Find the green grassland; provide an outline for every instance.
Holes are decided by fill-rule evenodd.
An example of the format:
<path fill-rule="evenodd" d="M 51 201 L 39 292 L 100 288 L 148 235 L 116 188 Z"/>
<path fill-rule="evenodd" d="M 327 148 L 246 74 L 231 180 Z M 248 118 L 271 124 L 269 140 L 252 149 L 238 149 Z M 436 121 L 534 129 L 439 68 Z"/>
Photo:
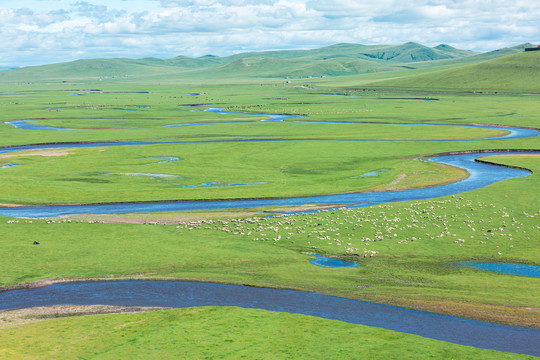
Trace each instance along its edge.
<path fill-rule="evenodd" d="M 534 57 L 523 53 L 471 65 L 463 65 L 474 54 L 447 55 L 456 51 L 443 46 L 436 48 L 437 60 L 428 48 L 418 68 L 379 72 L 374 74 L 286 80 L 271 76 L 285 61 L 312 67 L 315 60 L 323 62 L 331 49 L 338 59 L 369 61 L 358 54 L 369 51 L 375 67 L 395 67 L 404 62 L 414 44 L 407 44 L 392 61 L 389 56 L 395 49 L 345 46 L 306 53 L 277 52 L 260 63 L 261 54 L 250 54 L 231 59 L 213 58 L 139 61 L 140 75 L 97 78 L 97 68 L 40 68 L 40 75 L 28 69 L 0 74 L 0 147 L 57 142 L 144 141 L 186 143 L 14 152 L 0 155 L 0 166 L 10 163 L 22 166 L 0 169 L 0 204 L 85 203 L 131 201 L 281 197 L 423 187 L 451 182 L 467 176 L 462 171 L 419 160 L 441 152 L 495 149 L 540 149 L 538 137 L 508 140 L 440 141 L 450 139 L 487 138 L 502 135 L 497 130 L 442 126 L 385 125 L 380 123 L 423 124 L 490 124 L 538 128 L 538 95 L 517 95 L 509 92 L 538 92 Z M 509 180 L 458 195 L 427 200 L 265 219 L 258 217 L 280 211 L 274 208 L 205 212 L 78 216 L 49 219 L 0 219 L 0 287 L 17 286 L 44 279 L 136 278 L 177 279 L 291 288 L 533 328 L 540 327 L 538 279 L 490 273 L 451 266 L 454 262 L 471 260 L 539 265 L 540 203 L 538 192 L 539 156 L 484 157 L 488 161 L 532 170 L 531 176 Z M 448 344 L 388 331 L 303 316 L 228 308 L 192 309 L 134 314 L 86 316 L 50 320 L 0 330 L 0 358 L 55 358 L 70 349 L 70 356 L 103 358 L 152 357 L 226 358 L 238 354 L 250 358 L 268 352 L 267 358 L 396 357 L 501 358 L 518 356 Z M 304 115 L 294 123 L 261 123 L 259 115 L 218 114 L 202 111 L 210 106 L 241 112 Z M 313 253 L 360 262 L 361 267 L 341 269 L 319 268 L 308 263 Z M 57 127 L 94 130 L 75 131 L 21 130 L 3 122 L 35 118 L 34 123 Z M 217 71 L 247 61 L 269 69 L 267 74 Z M 181 188 L 206 182 L 253 183 L 247 187 Z M 280 141 L 217 143 L 204 140 L 252 140 L 288 140 Z M 306 123 L 330 121 L 374 123 L 369 125 Z M 170 127 L 166 125 L 223 122 L 218 125 Z M 389 81 L 366 89 L 365 84 L 384 77 Z M 156 164 L 158 157 L 178 157 L 178 161 Z M 460 79 L 478 79 L 478 88 L 462 83 Z M 384 169 L 378 176 L 358 178 L 361 174 Z M 491 89 L 490 93 L 472 93 L 478 89 Z M 320 141 L 324 139 L 361 140 L 357 141 Z M 124 61 L 122 72 L 134 62 Z M 516 82 L 500 82 L 514 75 Z M 103 60 L 102 68 L 116 64 Z M 313 59 L 301 63 L 301 56 Z"/>
<path fill-rule="evenodd" d="M 272 142 L 170 144 L 101 148 L 37 151 L 24 151 L 19 153 L 3 155 L 2 162 L 20 165 L 2 170 L 0 185 L 5 190 L 0 198 L 0 202 L 17 204 L 88 203 L 170 200 L 290 197 L 364 191 L 376 187 L 380 188 L 398 178 L 399 173 L 407 178 L 395 185 L 401 189 L 428 186 L 454 181 L 466 177 L 463 172 L 446 166 L 417 159 L 423 147 L 412 145 L 407 142 L 383 142 L 378 146 L 364 142 L 315 141 L 285 142 Z M 211 188 L 189 186 L 205 183 L 237 183 L 249 185 Z M 182 160 L 160 164 L 152 159 L 163 156 L 176 157 Z M 385 169 L 379 176 L 358 177 L 363 174 Z M 396 149 L 400 149 L 400 157 L 393 158 Z M 377 151 L 377 156 L 368 155 L 370 151 Z M 450 146 L 439 148 L 449 150 Z"/>
<path fill-rule="evenodd" d="M 422 357 L 473 359 L 526 359 L 532 357 L 527 356 L 461 346 L 402 333 L 306 316 L 247 309 L 206 307 L 131 314 L 97 315 L 48 320 L 5 331 L 0 342 L 0 357 L 15 359 L 46 359 L 69 358 L 114 359 L 123 358 L 136 359 L 163 358 L 204 359 L 216 358 L 215 348 L 221 349 L 219 358 L 226 359 L 294 359 L 299 358 L 322 359 L 336 358 L 359 359 L 384 359 L 388 358 L 415 359 L 419 358 L 418 349 L 422 349 Z"/>
<path fill-rule="evenodd" d="M 446 70 L 426 75 L 421 75 L 399 79 L 373 83 L 382 86 L 390 85 L 394 87 L 444 89 L 448 88 L 453 89 L 464 89 L 480 91 L 484 90 L 539 91 L 540 87 L 533 79 L 537 79 L 540 74 L 540 53 L 533 51 L 531 52 L 522 52 L 488 61 L 482 62 L 453 69 Z"/>
<path fill-rule="evenodd" d="M 117 278 L 130 277 L 175 278 L 293 288 L 399 305 L 502 322 L 538 325 L 538 314 L 526 307 L 539 307 L 536 279 L 494 274 L 450 267 L 451 262 L 466 260 L 503 261 L 536 264 L 538 257 L 538 199 L 534 197 L 537 174 L 529 177 L 511 180 L 459 196 L 408 203 L 399 203 L 354 210 L 342 210 L 282 218 L 229 221 L 210 220 L 183 225 L 113 224 L 63 219 L 50 221 L 36 219 L 0 224 L 3 235 L 1 248 L 11 255 L 4 260 L 1 281 L 3 286 L 48 278 Z M 324 269 L 308 264 L 312 252 L 360 261 L 362 267 L 353 269 Z M 497 157 L 496 160 L 537 169 L 539 160 L 532 157 Z M 41 246 L 31 245 L 35 239 L 40 240 Z M 518 209 L 510 205 L 516 203 L 522 204 Z"/>

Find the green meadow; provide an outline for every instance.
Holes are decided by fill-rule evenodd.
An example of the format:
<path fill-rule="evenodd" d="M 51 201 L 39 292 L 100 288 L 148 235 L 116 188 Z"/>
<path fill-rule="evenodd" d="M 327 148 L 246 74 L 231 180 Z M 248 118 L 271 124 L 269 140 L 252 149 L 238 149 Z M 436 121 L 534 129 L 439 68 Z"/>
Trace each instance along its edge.
<path fill-rule="evenodd" d="M 451 183 L 469 176 L 463 170 L 424 161 L 436 153 L 498 149 L 540 150 L 539 137 L 505 140 L 489 140 L 508 133 L 500 130 L 450 126 L 478 124 L 538 128 L 538 54 L 516 53 L 494 59 L 492 55 L 459 54 L 443 47 L 434 52 L 423 49 L 424 63 L 386 62 L 383 58 L 362 71 L 349 70 L 368 60 L 356 57 L 345 73 L 333 74 L 336 61 L 321 69 L 325 51 L 298 54 L 272 53 L 265 62 L 256 57 L 205 60 L 198 69 L 184 65 L 185 59 L 146 63 L 137 76 L 119 76 L 134 70 L 130 61 L 116 62 L 117 76 L 100 77 L 99 66 L 90 62 L 0 73 L 0 203 L 7 206 L 177 200 L 268 198 L 423 188 Z M 536 278 L 491 273 L 454 266 L 457 261 L 501 262 L 540 265 L 539 188 L 540 157 L 529 154 L 493 157 L 486 154 L 484 161 L 531 170 L 530 176 L 499 182 L 477 190 L 430 200 L 401 202 L 356 209 L 334 209 L 313 213 L 265 218 L 287 209 L 273 208 L 67 216 L 56 218 L 0 218 L 0 288 L 23 287 L 40 280 L 54 281 L 94 279 L 174 279 L 296 289 L 505 324 L 540 328 L 540 292 Z M 136 313 L 75 316 L 44 316 L 31 323 L 13 322 L 0 311 L 0 358 L 149 358 L 153 357 L 216 358 L 521 358 L 525 356 L 472 348 L 384 330 L 305 316 L 235 308 L 196 308 Z M 35 144 L 122 141 L 158 142 L 150 145 L 5 151 L 10 146 Z M 360 268 L 323 269 L 309 263 L 314 254 L 360 262 Z M 18 120 L 67 130 L 19 130 L 6 122 Z M 284 123 L 259 121 L 267 118 L 259 114 L 302 115 Z M 347 58 L 356 49 L 343 45 L 332 50 Z M 268 73 L 241 70 L 246 61 L 256 68 L 266 66 Z M 251 115 L 205 112 L 210 106 Z M 203 184 L 246 184 L 242 186 L 207 187 Z M 308 78 L 316 67 L 325 77 Z M 405 53 L 415 47 L 410 44 L 397 50 Z"/>
<path fill-rule="evenodd" d="M 219 358 L 227 359 L 252 358 L 306 358 L 319 359 L 338 358 L 359 359 L 363 358 L 378 359 L 392 358 L 417 359 L 419 347 L 424 357 L 472 359 L 526 359 L 532 357 L 489 350 L 482 350 L 382 329 L 350 324 L 306 316 L 283 313 L 271 313 L 260 310 L 232 308 L 220 308 L 211 307 L 158 311 L 147 313 L 100 315 L 55 319 L 27 325 L 17 331 L 9 331 L 0 341 L 0 356 L 7 358 L 27 359 L 76 358 L 108 359 L 127 358 L 133 359 L 166 358 L 205 359 L 216 358 L 216 348 L 220 349 Z M 58 335 L 51 339 L 50 334 Z"/>

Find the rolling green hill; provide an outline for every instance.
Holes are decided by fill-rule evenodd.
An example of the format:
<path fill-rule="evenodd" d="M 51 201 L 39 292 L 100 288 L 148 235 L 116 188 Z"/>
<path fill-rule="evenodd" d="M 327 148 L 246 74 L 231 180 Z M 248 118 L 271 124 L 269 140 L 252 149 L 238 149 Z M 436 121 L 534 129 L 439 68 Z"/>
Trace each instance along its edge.
<path fill-rule="evenodd" d="M 368 57 L 373 59 L 390 61 L 398 63 L 402 63 L 417 62 L 435 60 L 457 58 L 473 55 L 477 53 L 455 49 L 447 45 L 439 45 L 439 48 L 430 48 L 413 42 L 409 42 L 404 44 L 396 46 L 386 46 L 364 52 L 363 54 Z"/>
<path fill-rule="evenodd" d="M 413 64 L 407 64 L 412 68 L 420 69 L 425 68 L 430 68 L 447 66 L 451 66 L 471 64 L 498 58 L 504 56 L 522 52 L 524 51 L 525 47 L 531 46 L 533 44 L 527 43 L 516 45 L 517 46 L 503 48 L 483 53 L 479 53 L 469 56 L 457 58 L 436 60 L 420 62 L 417 62 Z M 434 48 L 445 47 L 445 45 L 440 45 Z"/>
<path fill-rule="evenodd" d="M 343 57 L 324 60 L 294 59 L 264 58 L 248 57 L 239 59 L 227 64 L 209 69 L 204 71 L 206 76 L 227 77 L 287 77 L 300 78 L 330 76 L 334 76 L 372 72 L 379 71 L 387 66 L 386 65 L 371 61 Z"/>
<path fill-rule="evenodd" d="M 412 62 L 442 59 L 459 58 L 476 54 L 475 52 L 464 50 L 459 50 L 447 45 L 439 45 L 439 47 L 431 48 L 412 42 L 399 45 L 367 45 L 344 43 L 338 44 L 316 49 L 308 50 L 273 51 L 245 53 L 234 55 L 224 58 L 229 61 L 244 58 L 260 57 L 284 59 L 325 60 L 342 57 L 345 58 L 360 59 L 379 62 L 387 62 L 389 61 L 397 63 L 404 62 Z"/>
<path fill-rule="evenodd" d="M 3 80 L 7 81 L 11 80 L 30 81 L 36 80 L 57 79 L 88 78 L 109 77 L 118 77 L 164 73 L 168 71 L 175 70 L 175 66 L 157 65 L 154 59 L 143 59 L 139 60 L 125 59 L 93 59 L 91 60 L 79 60 L 71 62 L 39 66 L 24 67 L 19 69 L 0 73 L 0 81 Z"/>
<path fill-rule="evenodd" d="M 531 91 L 540 91 L 540 84 L 538 80 L 540 76 L 540 52 L 521 52 L 482 62 L 415 76 L 406 76 L 401 78 L 384 81 L 375 82 L 370 85 L 386 87 L 438 89 L 463 89 L 479 91 L 488 90 L 508 90 Z"/>
<path fill-rule="evenodd" d="M 223 57 L 209 55 L 197 58 L 180 56 L 169 59 L 148 58 L 136 59 L 89 59 L 48 65 L 27 67 L 14 70 L 0 72 L 0 81 L 5 82 L 66 81 L 105 78 L 136 78 L 173 79 L 238 79 L 261 78 L 317 78 L 331 76 L 353 75 L 392 71 L 392 77 L 401 78 L 412 74 L 408 70 L 418 70 L 422 73 L 454 68 L 461 65 L 475 63 L 523 51 L 524 45 L 481 54 L 466 50 L 462 50 L 443 44 L 431 48 L 412 42 L 398 45 L 378 45 L 340 44 L 309 50 L 288 50 L 244 53 Z M 400 86 L 408 86 L 404 78 L 398 81 Z"/>
<path fill-rule="evenodd" d="M 290 50 L 242 53 L 225 57 L 207 56 L 196 58 L 181 56 L 170 59 L 147 58 L 139 59 L 91 59 L 48 65 L 27 67 L 0 73 L 0 81 L 31 81 L 53 79 L 67 79 L 156 76 L 167 74 L 180 74 L 186 72 L 211 69 L 213 76 L 229 77 L 236 72 L 240 75 L 251 77 L 283 77 L 287 76 L 300 77 L 313 77 L 343 75 L 394 69 L 399 63 L 414 63 L 433 60 L 456 59 L 474 55 L 474 52 L 456 49 L 447 45 L 440 45 L 434 49 L 415 43 L 406 43 L 399 45 L 377 45 L 339 44 L 311 50 Z"/>

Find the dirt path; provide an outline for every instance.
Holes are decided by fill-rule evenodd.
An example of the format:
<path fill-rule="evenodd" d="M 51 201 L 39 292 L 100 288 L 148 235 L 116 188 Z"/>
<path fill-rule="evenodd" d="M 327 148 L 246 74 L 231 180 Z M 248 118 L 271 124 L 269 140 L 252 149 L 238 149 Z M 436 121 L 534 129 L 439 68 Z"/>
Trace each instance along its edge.
<path fill-rule="evenodd" d="M 169 309 L 160 307 L 133 307 L 117 306 L 95 305 L 85 305 L 81 306 L 69 305 L 55 305 L 51 306 L 35 307 L 11 310 L 0 311 L 0 329 L 5 329 L 17 327 L 21 325 L 49 319 L 76 316 L 121 313 L 131 313 Z"/>

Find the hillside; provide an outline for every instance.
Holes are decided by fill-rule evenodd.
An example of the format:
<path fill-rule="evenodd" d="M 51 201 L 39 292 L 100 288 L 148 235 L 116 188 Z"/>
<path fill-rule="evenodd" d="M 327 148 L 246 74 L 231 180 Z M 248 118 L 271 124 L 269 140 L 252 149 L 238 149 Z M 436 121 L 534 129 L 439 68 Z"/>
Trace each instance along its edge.
<path fill-rule="evenodd" d="M 442 59 L 459 58 L 476 54 L 475 52 L 464 50 L 459 50 L 447 45 L 439 45 L 439 47 L 431 48 L 412 42 L 399 45 L 366 45 L 345 43 L 309 50 L 296 50 L 257 52 L 245 53 L 234 55 L 224 58 L 227 62 L 245 58 L 259 57 L 285 59 L 324 60 L 335 58 L 345 58 L 360 59 L 379 62 L 413 62 Z"/>
<path fill-rule="evenodd" d="M 498 58 L 508 55 L 519 53 L 524 51 L 525 47 L 533 45 L 529 43 L 524 43 L 511 47 L 507 47 L 483 53 L 478 53 L 473 55 L 457 58 L 436 60 L 421 62 L 416 62 L 413 64 L 409 64 L 410 67 L 418 69 L 427 68 L 439 67 L 451 65 L 451 66 L 471 64 Z M 446 45 L 439 45 L 434 48 L 444 47 Z"/>
<path fill-rule="evenodd" d="M 0 72 L 0 79 L 5 81 L 16 80 L 22 81 L 70 79 L 99 78 L 122 77 L 132 77 L 151 76 L 174 73 L 219 65 L 223 63 L 222 58 L 209 56 L 201 58 L 192 58 L 184 56 L 179 56 L 171 59 L 146 58 L 138 59 L 114 58 L 116 59 L 90 59 L 78 60 L 70 62 L 47 65 L 25 67 L 9 71 Z"/>
<path fill-rule="evenodd" d="M 204 71 L 206 76 L 225 77 L 277 77 L 281 78 L 286 77 L 299 78 L 332 76 L 336 76 L 352 74 L 358 74 L 379 71 L 386 66 L 376 62 L 358 59 L 345 58 L 341 57 L 324 60 L 264 58 L 247 57 L 239 59 L 227 64 L 209 69 Z"/>
<path fill-rule="evenodd" d="M 487 90 L 508 90 L 531 91 L 540 91 L 540 84 L 538 80 L 540 76 L 540 51 L 535 52 L 521 52 L 478 63 L 416 76 L 406 76 L 396 79 L 371 83 L 374 86 L 407 88 L 440 89 L 463 89 L 480 91 Z"/>
<path fill-rule="evenodd" d="M 86 78 L 113 77 L 118 77 L 164 73 L 168 71 L 176 70 L 176 66 L 166 65 L 163 60 L 149 58 L 137 60 L 127 59 L 101 59 L 81 60 L 65 63 L 37 66 L 24 67 L 16 70 L 1 72 L 0 79 L 5 81 L 14 80 L 27 81 L 36 80 Z"/>
<path fill-rule="evenodd" d="M 107 78 L 200 79 L 239 79 L 262 78 L 311 78 L 337 76 L 360 75 L 369 73 L 393 71 L 391 76 L 399 79 L 381 84 L 385 86 L 403 86 L 408 87 L 449 85 L 459 88 L 466 88 L 472 86 L 442 71 L 432 76 L 426 74 L 445 69 L 449 71 L 463 65 L 472 64 L 523 51 L 525 44 L 481 54 L 466 50 L 461 50 L 445 44 L 441 44 L 432 48 L 411 42 L 399 45 L 378 45 L 340 44 L 309 50 L 292 50 L 257 52 L 249 52 L 223 57 L 209 55 L 197 58 L 179 56 L 169 59 L 150 58 L 132 59 L 121 58 L 111 59 L 89 59 L 48 65 L 27 67 L 6 71 L 0 71 L 0 81 L 7 82 L 63 81 Z M 414 80 L 409 81 L 404 77 L 420 73 L 419 84 Z M 474 77 L 463 75 L 464 81 L 474 79 L 480 88 L 486 87 Z M 513 88 L 512 81 L 515 77 L 509 76 L 504 88 Z M 497 88 L 503 85 L 491 84 Z M 452 79 L 439 78 L 448 76 Z M 478 70 L 470 69 L 474 73 Z"/>
<path fill-rule="evenodd" d="M 398 63 L 420 62 L 425 61 L 447 59 L 458 58 L 477 54 L 473 52 L 459 50 L 447 45 L 439 45 L 438 48 L 430 48 L 413 42 L 409 42 L 404 44 L 396 46 L 387 46 L 372 50 L 363 52 L 363 55 L 373 59 L 390 61 Z"/>
<path fill-rule="evenodd" d="M 196 58 L 181 56 L 169 59 L 148 58 L 136 59 L 92 59 L 40 66 L 25 67 L 16 70 L 0 72 L 0 81 L 28 81 L 95 78 L 157 76 L 168 74 L 179 76 L 183 73 L 189 72 L 209 71 L 215 76 L 229 77 L 236 73 L 241 76 L 254 77 L 313 77 L 355 74 L 395 69 L 398 65 L 446 59 L 450 60 L 475 55 L 476 53 L 464 50 L 459 50 L 447 45 L 442 45 L 432 48 L 411 42 L 399 45 L 379 45 L 339 44 L 311 50 L 290 50 L 242 53 L 225 57 L 207 56 Z"/>

